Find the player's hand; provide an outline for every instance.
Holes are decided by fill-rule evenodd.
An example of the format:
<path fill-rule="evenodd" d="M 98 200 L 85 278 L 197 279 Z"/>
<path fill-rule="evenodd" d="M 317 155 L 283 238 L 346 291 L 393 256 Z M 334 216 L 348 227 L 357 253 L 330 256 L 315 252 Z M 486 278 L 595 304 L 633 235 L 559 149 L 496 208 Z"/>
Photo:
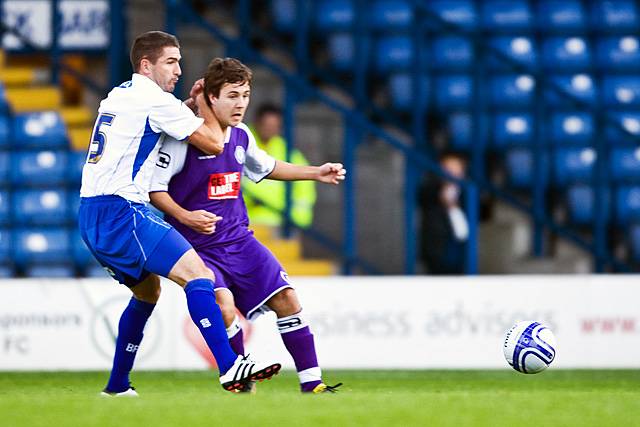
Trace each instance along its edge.
<path fill-rule="evenodd" d="M 345 181 L 346 171 L 341 163 L 325 163 L 319 167 L 319 171 L 317 180 L 324 183 L 333 184 L 339 184 L 340 181 Z"/>
<path fill-rule="evenodd" d="M 202 78 L 198 80 L 197 80 L 192 87 L 189 94 L 190 98 L 194 99 L 195 101 L 196 96 L 203 92 L 204 88 L 204 79 Z"/>
<path fill-rule="evenodd" d="M 205 210 L 197 210 L 195 211 L 190 211 L 180 220 L 183 224 L 196 231 L 203 234 L 211 234 L 215 231 L 217 222 L 223 219 L 223 218 L 216 215 Z"/>

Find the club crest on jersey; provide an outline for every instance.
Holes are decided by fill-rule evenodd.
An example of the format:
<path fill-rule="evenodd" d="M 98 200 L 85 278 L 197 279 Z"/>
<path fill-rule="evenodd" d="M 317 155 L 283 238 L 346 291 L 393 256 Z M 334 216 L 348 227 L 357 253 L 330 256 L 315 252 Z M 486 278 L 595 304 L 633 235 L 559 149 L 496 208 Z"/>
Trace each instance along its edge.
<path fill-rule="evenodd" d="M 236 146 L 234 154 L 235 156 L 235 158 L 239 164 L 244 164 L 245 162 L 245 149 L 241 146 Z"/>
<path fill-rule="evenodd" d="M 209 175 L 208 195 L 209 199 L 233 199 L 238 198 L 240 187 L 240 172 L 228 172 L 226 173 L 217 173 Z"/>

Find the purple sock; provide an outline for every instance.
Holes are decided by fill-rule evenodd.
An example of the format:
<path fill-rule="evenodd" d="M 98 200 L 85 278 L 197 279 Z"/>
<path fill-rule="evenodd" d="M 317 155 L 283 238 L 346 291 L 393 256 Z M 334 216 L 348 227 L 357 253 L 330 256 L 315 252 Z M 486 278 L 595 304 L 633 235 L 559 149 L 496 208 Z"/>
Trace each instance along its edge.
<path fill-rule="evenodd" d="M 129 374 L 132 369 L 137 351 L 143 337 L 143 331 L 147 321 L 156 304 L 147 303 L 132 297 L 128 305 L 122 314 L 119 323 L 118 332 L 112 370 L 106 388 L 109 392 L 121 392 L 125 391 L 130 387 L 129 380 Z"/>
<path fill-rule="evenodd" d="M 285 317 L 278 319 L 277 323 L 283 342 L 293 359 L 299 376 L 302 392 L 311 392 L 318 384 L 322 383 L 321 371 L 318 365 L 313 335 L 299 313 L 294 315 Z"/>
<path fill-rule="evenodd" d="M 243 331 L 239 323 L 237 315 L 233 322 L 227 329 L 227 334 L 231 347 L 236 354 L 245 355 L 244 343 Z"/>

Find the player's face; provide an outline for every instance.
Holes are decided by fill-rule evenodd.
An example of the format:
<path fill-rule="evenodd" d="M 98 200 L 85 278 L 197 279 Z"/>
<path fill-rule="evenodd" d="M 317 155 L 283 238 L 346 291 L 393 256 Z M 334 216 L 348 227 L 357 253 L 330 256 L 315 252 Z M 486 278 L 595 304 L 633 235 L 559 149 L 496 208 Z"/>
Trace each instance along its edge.
<path fill-rule="evenodd" d="M 171 47 L 164 47 L 162 55 L 158 59 L 155 64 L 148 63 L 149 71 L 149 77 L 161 87 L 165 92 L 173 92 L 176 84 L 181 74 L 181 69 L 179 63 L 181 58 L 180 51 L 177 47 L 169 46 Z"/>
<path fill-rule="evenodd" d="M 219 98 L 214 97 L 210 94 L 210 99 L 214 113 L 223 127 L 230 126 L 237 126 L 243 119 L 250 100 L 250 84 L 246 83 L 225 83 L 220 90 Z"/>

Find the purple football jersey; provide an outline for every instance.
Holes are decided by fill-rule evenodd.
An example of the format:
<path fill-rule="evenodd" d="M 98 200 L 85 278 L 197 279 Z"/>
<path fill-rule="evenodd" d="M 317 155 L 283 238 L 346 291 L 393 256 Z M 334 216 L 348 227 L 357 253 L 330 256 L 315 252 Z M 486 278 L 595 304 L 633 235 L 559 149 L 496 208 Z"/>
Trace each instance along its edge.
<path fill-rule="evenodd" d="M 166 217 L 167 221 L 172 225 L 196 248 L 221 245 L 237 241 L 252 233 L 248 229 L 249 221 L 241 190 L 241 180 L 249 141 L 247 133 L 241 129 L 231 127 L 229 139 L 220 155 L 216 156 L 206 154 L 189 143 L 182 170 L 170 180 L 168 190 L 170 196 L 182 207 L 191 211 L 203 209 L 224 218 L 216 224 L 216 231 L 210 235 L 201 234 L 180 223 L 172 217 Z"/>

